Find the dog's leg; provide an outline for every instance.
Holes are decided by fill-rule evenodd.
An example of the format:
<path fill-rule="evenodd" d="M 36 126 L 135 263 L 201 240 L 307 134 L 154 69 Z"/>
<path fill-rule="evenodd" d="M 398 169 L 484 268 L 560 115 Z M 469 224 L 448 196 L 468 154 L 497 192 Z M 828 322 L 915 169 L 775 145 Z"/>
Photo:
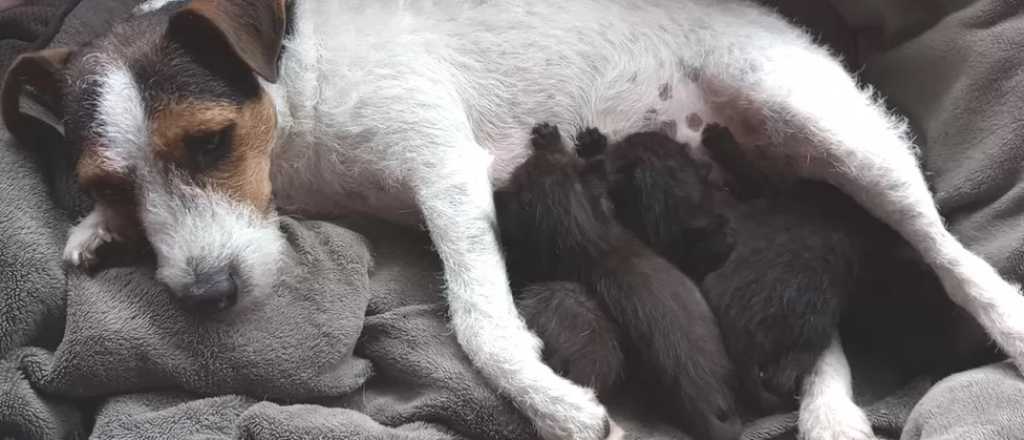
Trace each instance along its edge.
<path fill-rule="evenodd" d="M 440 147 L 431 152 L 438 157 L 412 184 L 435 247 L 443 262 L 451 320 L 458 341 L 477 368 L 505 395 L 514 401 L 534 423 L 542 437 L 547 440 L 571 439 L 594 440 L 605 438 L 614 429 L 593 391 L 579 386 L 557 375 L 540 360 L 540 341 L 528 330 L 514 305 L 497 236 L 492 190 L 487 170 L 490 157 L 466 135 L 460 147 Z"/>
<path fill-rule="evenodd" d="M 700 82 L 710 108 L 735 132 L 742 145 L 770 145 L 765 147 L 746 147 L 748 153 L 765 166 L 833 184 L 903 236 L 927 261 L 952 299 L 971 313 L 1019 367 L 1024 367 L 1024 297 L 989 264 L 968 250 L 945 228 L 916 159 L 904 125 L 860 87 L 839 62 L 804 36 L 768 32 L 757 37 L 773 44 L 752 46 L 749 53 L 725 53 L 713 63 L 708 63 Z M 834 428 L 808 426 L 824 420 L 813 412 L 802 418 L 808 440 L 863 438 L 861 415 L 852 411 L 835 411 L 828 423 L 851 431 L 843 433 Z M 807 411 L 820 407 L 822 399 L 804 404 Z M 834 403 L 841 408 L 851 405 Z"/>
<path fill-rule="evenodd" d="M 762 158 L 769 162 L 782 160 L 784 166 L 802 176 L 829 182 L 852 197 L 875 216 L 892 227 L 917 249 L 940 278 L 945 289 L 953 300 L 972 314 L 1019 368 L 1024 368 L 1024 300 L 1017 287 L 1003 279 L 992 266 L 963 246 L 945 227 L 923 177 L 903 125 L 861 89 L 836 60 L 806 39 L 764 35 L 765 41 L 776 41 L 767 51 L 729 56 L 721 62 L 703 84 L 724 119 L 738 119 L 736 126 L 756 126 L 767 139 L 753 139 L 752 145 L 765 141 L 777 146 L 762 148 Z"/>
<path fill-rule="evenodd" d="M 804 380 L 798 420 L 799 438 L 805 440 L 866 440 L 875 438 L 869 421 L 864 413 L 853 401 L 851 372 L 837 331 L 829 347 L 822 353 L 812 371 Z"/>
<path fill-rule="evenodd" d="M 134 212 L 128 211 L 97 201 L 93 210 L 70 230 L 62 256 L 65 264 L 87 271 L 94 271 L 100 263 L 99 251 L 100 247 L 112 242 L 137 240 L 139 234 L 138 227 Z"/>

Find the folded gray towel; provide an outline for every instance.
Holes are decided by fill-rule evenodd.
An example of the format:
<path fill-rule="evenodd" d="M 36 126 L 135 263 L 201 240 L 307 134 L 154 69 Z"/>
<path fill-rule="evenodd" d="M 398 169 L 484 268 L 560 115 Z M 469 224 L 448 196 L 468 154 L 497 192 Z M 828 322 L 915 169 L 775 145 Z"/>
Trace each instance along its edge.
<path fill-rule="evenodd" d="M 953 375 L 939 382 L 921 401 L 909 416 L 901 440 L 1016 440 L 1024 438 L 1024 380 L 1012 364 L 1005 362 Z"/>

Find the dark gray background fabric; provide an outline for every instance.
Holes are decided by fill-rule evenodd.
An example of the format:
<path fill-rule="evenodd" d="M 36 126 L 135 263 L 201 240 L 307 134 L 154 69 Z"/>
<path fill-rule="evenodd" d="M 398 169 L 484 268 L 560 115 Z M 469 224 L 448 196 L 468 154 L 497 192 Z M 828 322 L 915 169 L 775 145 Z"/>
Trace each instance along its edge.
<path fill-rule="evenodd" d="M 365 221 L 340 224 L 287 220 L 282 224 L 291 246 L 287 280 L 274 295 L 246 305 L 250 317 L 201 320 L 179 312 L 152 278 L 152 264 L 113 269 L 92 277 L 64 272 L 59 259 L 68 227 L 90 204 L 76 189 L 70 172 L 74 154 L 53 135 L 35 146 L 16 146 L 0 131 L 0 437 L 38 439 L 95 438 L 99 439 L 234 438 L 280 438 L 519 439 L 532 437 L 527 420 L 488 387 L 455 343 L 440 294 L 441 268 L 424 233 Z M 910 117 L 923 149 L 922 161 L 953 231 L 1008 275 L 1020 280 L 1020 247 L 1024 225 L 1020 220 L 1017 109 L 1020 48 L 1024 38 L 1019 2 L 1004 0 L 780 0 L 774 3 L 842 54 L 847 65 L 889 97 L 891 103 Z M 1002 364 L 968 372 L 942 381 L 910 412 L 932 381 L 925 379 L 900 384 L 888 375 L 881 360 L 856 362 L 857 393 L 882 438 L 897 438 L 906 424 L 906 439 L 1017 438 L 1024 436 L 1020 374 Z M 135 0 L 82 0 L 53 38 L 53 45 L 73 45 L 95 35 L 134 5 Z M 0 30 L 0 66 L 9 64 L 13 53 L 50 38 L 45 23 L 60 19 L 71 0 L 32 2 L 33 11 L 18 11 L 31 35 L 12 38 Z M 634 438 L 679 438 L 683 435 L 648 417 L 626 397 L 610 403 L 614 415 Z M 783 414 L 752 422 L 744 439 L 793 439 L 794 414 Z M 0 25 L 15 19 L 10 9 L 0 12 Z"/>

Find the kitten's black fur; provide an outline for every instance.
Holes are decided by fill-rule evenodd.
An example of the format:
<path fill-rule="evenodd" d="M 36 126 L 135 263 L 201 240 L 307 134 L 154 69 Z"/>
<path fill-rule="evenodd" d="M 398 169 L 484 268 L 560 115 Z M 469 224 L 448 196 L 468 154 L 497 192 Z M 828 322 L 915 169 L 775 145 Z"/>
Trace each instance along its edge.
<path fill-rule="evenodd" d="M 543 124 L 534 128 L 532 137 L 533 153 L 512 175 L 509 184 L 495 193 L 496 211 L 510 277 L 516 288 L 532 283 L 551 281 L 571 281 L 581 283 L 621 331 L 631 374 L 650 379 L 649 395 L 656 397 L 669 418 L 701 439 L 736 439 L 740 433 L 732 390 L 732 369 L 713 315 L 693 282 L 620 226 L 612 216 L 606 198 L 606 168 L 601 160 L 584 161 L 566 148 L 556 127 Z M 549 340 L 546 344 L 557 344 L 559 340 Z"/>
<path fill-rule="evenodd" d="M 558 373 L 579 384 L 592 388 L 602 397 L 608 396 L 623 379 L 625 372 L 625 356 L 621 342 L 623 337 L 619 328 L 605 312 L 602 305 L 580 283 L 565 282 L 534 283 L 516 291 L 516 306 L 529 328 L 544 342 L 543 360 Z"/>
<path fill-rule="evenodd" d="M 736 244 L 724 265 L 705 279 L 701 289 L 715 313 L 749 403 L 761 413 L 793 407 L 803 379 L 835 333 L 845 312 L 858 318 L 849 318 L 850 340 L 864 342 L 892 354 L 902 352 L 901 360 L 954 361 L 978 346 L 977 324 L 957 320 L 961 337 L 940 329 L 951 321 L 916 323 L 905 316 L 919 314 L 931 317 L 960 316 L 941 290 L 921 292 L 939 285 L 931 271 L 921 269 L 920 257 L 895 257 L 893 243 L 904 243 L 899 236 L 873 217 L 848 196 L 828 184 L 806 181 L 783 181 L 759 172 L 754 163 L 743 159 L 740 147 L 726 128 L 711 124 L 703 132 L 703 144 L 713 158 L 733 175 L 742 203 L 729 208 L 716 205 L 707 177 L 708 171 L 690 156 L 688 147 L 660 133 L 632 134 L 612 147 L 608 159 L 611 175 L 609 191 L 619 219 L 641 239 L 668 255 L 689 255 L 672 259 L 685 271 L 692 260 L 720 261 L 723 252 L 716 251 L 731 239 L 715 231 L 701 234 L 701 226 L 719 223 L 715 218 L 727 213 Z M 934 340 L 940 335 L 967 338 L 954 353 Z M 866 336 L 884 339 L 873 343 Z M 885 311 L 886 321 L 876 319 Z M 912 289 L 910 294 L 893 289 Z"/>
<path fill-rule="evenodd" d="M 707 180 L 711 170 L 709 165 L 697 162 L 688 153 L 685 147 L 661 132 L 641 132 L 627 136 L 609 150 L 610 178 L 613 182 L 607 190 L 615 209 L 615 214 L 620 223 L 697 282 L 701 282 L 706 275 L 722 266 L 734 247 L 732 232 L 727 219 L 714 205 L 714 194 Z M 596 152 L 605 150 L 606 138 L 598 130 L 591 128 L 584 131 L 577 141 L 581 152 L 596 156 Z"/>

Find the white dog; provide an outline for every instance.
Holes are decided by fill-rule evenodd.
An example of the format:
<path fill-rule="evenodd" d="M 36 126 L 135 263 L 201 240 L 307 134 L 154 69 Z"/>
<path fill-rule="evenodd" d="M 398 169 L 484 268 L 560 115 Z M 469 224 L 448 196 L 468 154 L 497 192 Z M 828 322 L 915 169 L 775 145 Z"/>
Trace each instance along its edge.
<path fill-rule="evenodd" d="M 496 237 L 491 192 L 527 154 L 528 129 L 539 120 L 557 124 L 570 133 L 590 125 L 616 137 L 653 126 L 675 126 L 678 140 L 696 143 L 701 125 L 710 120 L 729 126 L 745 145 L 785 145 L 754 152 L 766 166 L 835 184 L 908 239 L 936 270 L 952 298 L 976 317 L 1018 366 L 1024 365 L 1024 298 L 988 264 L 962 246 L 944 227 L 924 181 L 903 125 L 861 88 L 826 49 L 772 11 L 741 0 L 154 0 L 92 44 L 72 50 L 56 49 L 25 55 L 13 66 L 3 91 L 4 119 L 16 136 L 28 117 L 18 112 L 20 96 L 27 92 L 63 119 L 68 140 L 82 146 L 79 181 L 96 195 L 97 208 L 71 232 L 64 257 L 75 266 L 94 267 L 97 247 L 108 241 L 146 238 L 158 253 L 158 278 L 191 307 L 220 309 L 267 293 L 284 250 L 274 211 L 329 217 L 353 211 L 411 222 L 424 221 L 443 262 L 452 323 L 460 344 L 481 373 L 530 417 L 543 438 L 594 440 L 617 434 L 593 393 L 554 374 L 539 358 L 539 343 L 516 314 Z M 838 337 L 806 384 L 799 429 L 808 439 L 861 439 L 873 435 L 865 417 L 851 401 L 849 373 Z"/>

